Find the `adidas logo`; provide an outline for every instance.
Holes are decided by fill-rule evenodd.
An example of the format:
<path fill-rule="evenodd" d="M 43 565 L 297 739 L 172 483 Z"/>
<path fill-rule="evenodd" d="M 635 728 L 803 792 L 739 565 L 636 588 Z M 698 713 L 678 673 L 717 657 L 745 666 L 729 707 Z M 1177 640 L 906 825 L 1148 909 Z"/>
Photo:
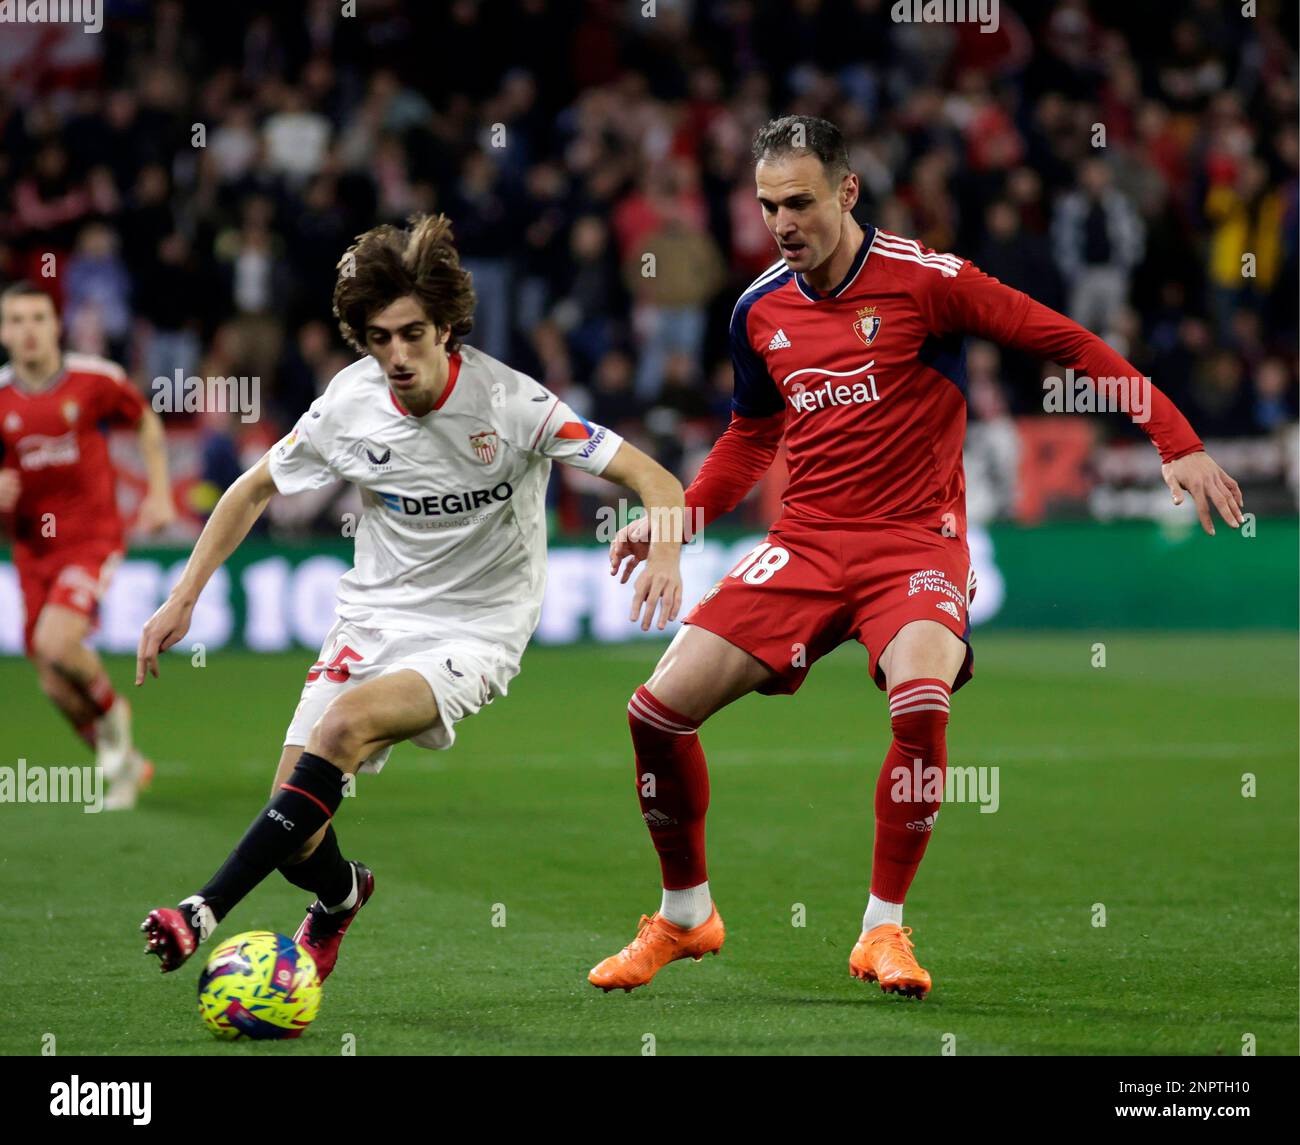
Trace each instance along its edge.
<path fill-rule="evenodd" d="M 915 831 L 926 832 L 931 832 L 937 819 L 938 811 L 926 816 L 922 820 L 911 821 L 906 824 L 906 829 Z"/>
<path fill-rule="evenodd" d="M 643 812 L 643 817 L 645 821 L 650 828 L 671 826 L 676 824 L 677 820 L 660 811 L 654 809 Z"/>
<path fill-rule="evenodd" d="M 945 600 L 936 604 L 936 608 L 944 611 L 952 615 L 955 620 L 960 620 L 960 616 L 957 605 L 954 602 Z"/>
<path fill-rule="evenodd" d="M 768 349 L 772 350 L 791 347 L 791 343 L 782 329 L 778 329 L 769 344 Z"/>

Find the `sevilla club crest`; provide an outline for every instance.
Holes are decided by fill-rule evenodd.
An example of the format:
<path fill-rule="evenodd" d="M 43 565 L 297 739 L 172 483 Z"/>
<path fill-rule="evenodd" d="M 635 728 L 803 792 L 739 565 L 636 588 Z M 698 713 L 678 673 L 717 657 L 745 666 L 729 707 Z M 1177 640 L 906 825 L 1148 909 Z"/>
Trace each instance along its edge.
<path fill-rule="evenodd" d="M 876 307 L 868 307 L 858 310 L 858 317 L 853 326 L 854 331 L 866 346 L 870 346 L 878 334 L 883 319 L 876 314 Z"/>
<path fill-rule="evenodd" d="M 489 465 L 495 457 L 498 445 L 498 436 L 496 432 L 489 430 L 471 434 L 468 441 L 481 462 Z"/>

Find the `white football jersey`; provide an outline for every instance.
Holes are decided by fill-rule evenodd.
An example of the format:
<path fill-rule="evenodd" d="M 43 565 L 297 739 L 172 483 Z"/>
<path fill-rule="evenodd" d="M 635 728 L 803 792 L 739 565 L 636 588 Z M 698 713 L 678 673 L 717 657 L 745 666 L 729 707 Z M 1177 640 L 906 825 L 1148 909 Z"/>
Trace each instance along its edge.
<path fill-rule="evenodd" d="M 472 638 L 494 644 L 516 663 L 538 623 L 546 576 L 545 496 L 552 458 L 600 475 L 623 440 L 613 432 L 583 420 L 542 384 L 469 346 L 450 356 L 449 383 L 435 408 L 420 418 L 406 412 L 392 393 L 379 363 L 370 355 L 339 372 L 289 433 L 270 450 L 270 473 L 279 492 L 287 494 L 318 488 L 341 478 L 358 486 L 365 506 L 355 536 L 354 568 L 339 580 L 337 617 L 373 628 Z"/>

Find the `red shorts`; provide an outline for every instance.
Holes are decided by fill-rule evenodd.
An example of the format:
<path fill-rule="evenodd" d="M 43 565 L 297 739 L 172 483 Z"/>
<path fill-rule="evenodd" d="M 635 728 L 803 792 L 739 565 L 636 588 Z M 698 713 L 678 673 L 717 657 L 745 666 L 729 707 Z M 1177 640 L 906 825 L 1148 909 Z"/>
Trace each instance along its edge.
<path fill-rule="evenodd" d="M 778 678 L 757 689 L 764 694 L 792 694 L 800 687 L 813 662 L 852 638 L 867 648 L 869 672 L 883 691 L 886 685 L 877 658 L 903 626 L 915 620 L 937 620 L 968 644 L 966 658 L 953 684 L 954 692 L 972 677 L 973 653 L 969 645 L 968 605 L 974 593 L 974 577 L 965 541 L 910 527 L 867 527 L 845 530 L 779 521 L 762 544 L 752 550 L 700 600 L 683 621 L 709 630 L 751 654 L 775 672 Z"/>
<path fill-rule="evenodd" d="M 57 605 L 85 615 L 95 627 L 98 622 L 99 603 L 123 554 L 120 545 L 106 542 L 63 549 L 33 557 L 14 554 L 14 561 L 19 577 L 25 608 L 24 643 L 29 655 L 32 650 L 32 640 L 38 617 L 46 605 Z"/>

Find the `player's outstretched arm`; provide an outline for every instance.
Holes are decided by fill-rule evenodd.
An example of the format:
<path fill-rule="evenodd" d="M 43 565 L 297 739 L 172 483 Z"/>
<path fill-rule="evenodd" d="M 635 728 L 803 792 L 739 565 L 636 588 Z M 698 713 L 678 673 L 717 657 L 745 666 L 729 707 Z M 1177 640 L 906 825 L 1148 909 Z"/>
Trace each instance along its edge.
<path fill-rule="evenodd" d="M 640 616 L 642 631 L 649 630 L 658 606 L 659 614 L 658 627 L 661 631 L 679 612 L 683 592 L 679 564 L 681 547 L 685 533 L 683 487 L 674 476 L 646 454 L 624 441 L 603 472 L 602 477 L 632 488 L 639 496 L 647 515 L 621 529 L 611 545 L 611 575 L 616 575 L 623 560 L 631 558 L 619 583 L 625 583 L 637 564 L 644 562 L 645 567 L 635 583 L 630 618 L 634 623 Z"/>
<path fill-rule="evenodd" d="M 193 609 L 202 590 L 214 572 L 235 551 L 277 490 L 270 473 L 269 453 L 229 487 L 218 502 L 203 530 L 180 578 L 166 600 L 144 626 L 138 646 L 135 685 L 142 685 L 147 672 L 158 678 L 158 656 L 183 638 L 189 627 Z"/>
<path fill-rule="evenodd" d="M 150 409 L 145 409 L 139 424 L 139 442 L 141 454 L 146 468 L 148 482 L 147 493 L 140 506 L 138 524 L 143 531 L 150 532 L 163 528 L 175 520 L 175 511 L 168 471 L 165 432 L 161 418 Z"/>
<path fill-rule="evenodd" d="M 1191 495 L 1204 531 L 1214 536 L 1210 504 L 1233 529 L 1242 525 L 1244 502 L 1238 483 L 1208 455 L 1194 430 L 1172 401 L 1101 338 L 1069 318 L 986 275 L 969 263 L 954 277 L 933 280 L 940 288 L 929 292 L 922 305 L 931 307 L 934 324 L 941 332 L 957 331 L 973 334 L 1071 368 L 1095 390 L 1104 383 L 1113 402 L 1144 430 L 1161 455 L 1163 476 L 1177 506 L 1182 504 L 1184 492 Z"/>
<path fill-rule="evenodd" d="M 17 469 L 3 468 L 0 472 L 0 513 L 10 513 L 16 506 L 21 490 L 21 481 Z"/>

